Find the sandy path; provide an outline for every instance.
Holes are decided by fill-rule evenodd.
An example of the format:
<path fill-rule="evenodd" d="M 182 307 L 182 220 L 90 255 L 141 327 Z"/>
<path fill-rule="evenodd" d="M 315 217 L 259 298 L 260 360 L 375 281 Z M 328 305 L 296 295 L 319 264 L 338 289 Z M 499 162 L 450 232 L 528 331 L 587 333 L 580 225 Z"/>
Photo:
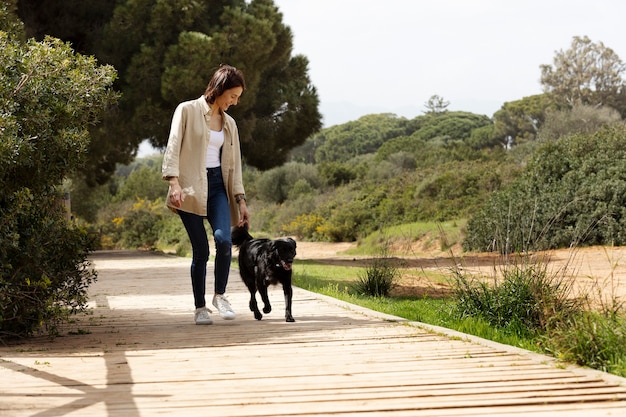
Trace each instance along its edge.
<path fill-rule="evenodd" d="M 573 280 L 575 284 L 574 294 L 585 292 L 597 297 L 600 289 L 605 301 L 615 297 L 617 301 L 626 299 L 626 247 L 596 247 L 566 249 L 544 252 L 534 255 L 536 259 L 545 264 L 550 274 Z M 445 273 L 456 265 L 467 273 L 492 277 L 496 274 L 500 274 L 507 264 L 512 265 L 521 261 L 490 253 L 471 254 L 453 250 L 454 257 L 445 252 L 431 251 L 401 258 L 401 263 L 404 268 L 428 271 L 439 270 Z M 357 247 L 355 243 L 298 242 L 298 259 L 317 260 L 329 264 L 351 266 L 367 266 L 371 258 L 346 255 L 345 251 Z M 398 291 L 404 294 L 418 295 L 444 293 L 447 287 L 440 283 L 428 282 L 421 278 L 415 280 L 415 274 L 405 274 L 405 279 L 400 280 Z"/>

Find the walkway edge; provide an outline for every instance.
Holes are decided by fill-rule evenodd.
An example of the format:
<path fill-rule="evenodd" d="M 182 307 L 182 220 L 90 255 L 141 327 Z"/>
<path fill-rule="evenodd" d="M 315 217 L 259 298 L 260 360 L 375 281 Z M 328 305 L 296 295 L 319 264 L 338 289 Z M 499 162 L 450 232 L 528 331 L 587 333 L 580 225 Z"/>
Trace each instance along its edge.
<path fill-rule="evenodd" d="M 549 355 L 539 353 L 513 346 L 482 338 L 443 327 L 410 320 L 401 317 L 383 313 L 325 295 L 300 288 L 298 290 L 303 291 L 324 301 L 355 312 L 371 317 L 377 318 L 385 321 L 401 323 L 423 329 L 432 333 L 437 334 L 451 338 L 456 338 L 480 345 L 530 357 L 535 360 L 552 366 L 559 369 L 574 370 L 587 376 L 604 379 L 609 382 L 622 386 L 626 386 L 626 378 L 622 377 L 606 372 L 562 361 Z"/>

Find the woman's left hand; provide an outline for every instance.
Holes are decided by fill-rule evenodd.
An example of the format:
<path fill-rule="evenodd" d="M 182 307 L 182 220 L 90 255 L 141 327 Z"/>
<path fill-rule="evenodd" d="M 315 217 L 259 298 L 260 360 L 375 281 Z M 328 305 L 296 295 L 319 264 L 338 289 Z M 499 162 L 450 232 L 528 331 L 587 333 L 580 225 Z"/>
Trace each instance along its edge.
<path fill-rule="evenodd" d="M 243 228 L 244 224 L 250 224 L 250 218 L 249 214 L 245 200 L 241 200 L 239 203 L 240 221 L 239 219 L 238 226 Z"/>

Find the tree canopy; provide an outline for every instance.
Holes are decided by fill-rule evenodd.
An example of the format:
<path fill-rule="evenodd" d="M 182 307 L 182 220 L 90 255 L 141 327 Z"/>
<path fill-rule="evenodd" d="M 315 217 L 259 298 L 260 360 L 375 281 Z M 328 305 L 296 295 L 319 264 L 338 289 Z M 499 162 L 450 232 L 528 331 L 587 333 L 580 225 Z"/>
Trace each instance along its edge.
<path fill-rule="evenodd" d="M 356 156 L 376 152 L 379 147 L 387 140 L 406 133 L 407 120 L 389 113 L 387 114 L 373 114 L 364 116 L 355 121 L 330 127 L 325 130 L 310 140 L 318 145 L 315 151 L 315 161 L 319 163 L 330 162 L 345 162 Z"/>
<path fill-rule="evenodd" d="M 509 148 L 536 139 L 537 134 L 544 121 L 547 109 L 555 107 L 549 94 L 542 94 L 525 97 L 519 100 L 505 103 L 494 115 L 494 138 L 504 147 Z"/>
<path fill-rule="evenodd" d="M 586 36 L 574 36 L 569 50 L 557 50 L 553 61 L 555 65 L 541 65 L 541 82 L 546 92 L 550 93 L 556 103 L 570 108 L 577 104 L 584 104 L 594 106 L 605 106 L 614 108 L 620 112 L 622 117 L 626 116 L 626 83 L 623 78 L 626 66 L 612 49 L 605 46 L 602 42 L 594 43 Z"/>
<path fill-rule="evenodd" d="M 574 36 L 569 50 L 557 50 L 552 65 L 541 65 L 541 82 L 545 92 L 506 103 L 493 115 L 494 123 L 493 140 L 508 148 L 534 141 L 549 112 L 557 110 L 568 111 L 582 105 L 598 108 L 605 107 L 612 108 L 618 111 L 622 117 L 626 116 L 626 83 L 623 78 L 625 66 L 616 53 L 601 42 L 594 43 L 587 37 Z"/>
<path fill-rule="evenodd" d="M 456 112 L 447 111 L 438 113 L 429 113 L 415 118 L 407 123 L 406 134 L 402 135 L 397 133 L 382 143 L 377 151 L 377 157 L 380 161 L 400 152 L 407 152 L 411 154 L 419 161 L 418 167 L 432 166 L 450 158 L 459 159 L 471 158 L 471 153 L 469 148 L 473 148 L 471 141 L 473 133 L 480 129 L 492 127 L 493 123 L 487 116 L 464 112 Z M 460 155 L 455 153 L 460 147 L 466 150 Z M 491 143 L 486 143 L 483 147 L 492 147 Z"/>
<path fill-rule="evenodd" d="M 226 63 L 238 67 L 245 73 L 247 87 L 240 103 L 230 111 L 239 125 L 243 157 L 248 164 L 261 169 L 269 169 L 286 161 L 289 152 L 322 126 L 317 93 L 308 76 L 308 59 L 301 55 L 292 56 L 292 31 L 282 23 L 282 16 L 272 0 L 227 0 L 204 2 L 189 0 L 78 0 L 41 2 L 37 0 L 18 0 L 19 12 L 28 34 L 39 39 L 46 35 L 52 35 L 71 42 L 79 52 L 96 56 L 100 61 L 114 66 L 120 75 L 114 87 L 122 93 L 118 108 L 107 115 L 102 124 L 91 131 L 90 162 L 84 170 L 91 182 L 104 182 L 114 170 L 117 162 L 128 163 L 134 156 L 140 142 L 147 138 L 156 147 L 165 147 L 173 111 L 178 102 L 199 97 L 203 92 L 210 77 L 219 64 Z"/>

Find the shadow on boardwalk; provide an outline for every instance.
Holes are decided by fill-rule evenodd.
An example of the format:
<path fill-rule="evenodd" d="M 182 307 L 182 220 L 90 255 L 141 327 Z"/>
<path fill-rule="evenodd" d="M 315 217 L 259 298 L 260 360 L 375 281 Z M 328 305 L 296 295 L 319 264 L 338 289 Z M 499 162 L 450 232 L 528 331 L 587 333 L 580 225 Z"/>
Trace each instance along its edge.
<path fill-rule="evenodd" d="M 506 346 L 372 312 L 299 289 L 294 293 L 294 323 L 285 323 L 281 287 L 270 292 L 274 311 L 257 322 L 247 307 L 249 295 L 233 269 L 228 295 L 238 316 L 235 321 L 223 321 L 215 314 L 213 326 L 195 326 L 192 317 L 193 302 L 189 282 L 189 260 L 149 252 L 97 252 L 92 258 L 100 277 L 90 290 L 91 314 L 79 318 L 67 335 L 55 339 L 37 338 L 19 345 L 0 348 L 0 416 L 154 416 L 158 415 L 241 416 L 352 416 L 359 415 L 420 416 L 469 416 L 484 415 L 565 416 L 626 415 L 626 389 L 621 378 L 575 367 L 563 368 L 549 358 Z M 206 287 L 212 288 L 211 269 Z"/>

